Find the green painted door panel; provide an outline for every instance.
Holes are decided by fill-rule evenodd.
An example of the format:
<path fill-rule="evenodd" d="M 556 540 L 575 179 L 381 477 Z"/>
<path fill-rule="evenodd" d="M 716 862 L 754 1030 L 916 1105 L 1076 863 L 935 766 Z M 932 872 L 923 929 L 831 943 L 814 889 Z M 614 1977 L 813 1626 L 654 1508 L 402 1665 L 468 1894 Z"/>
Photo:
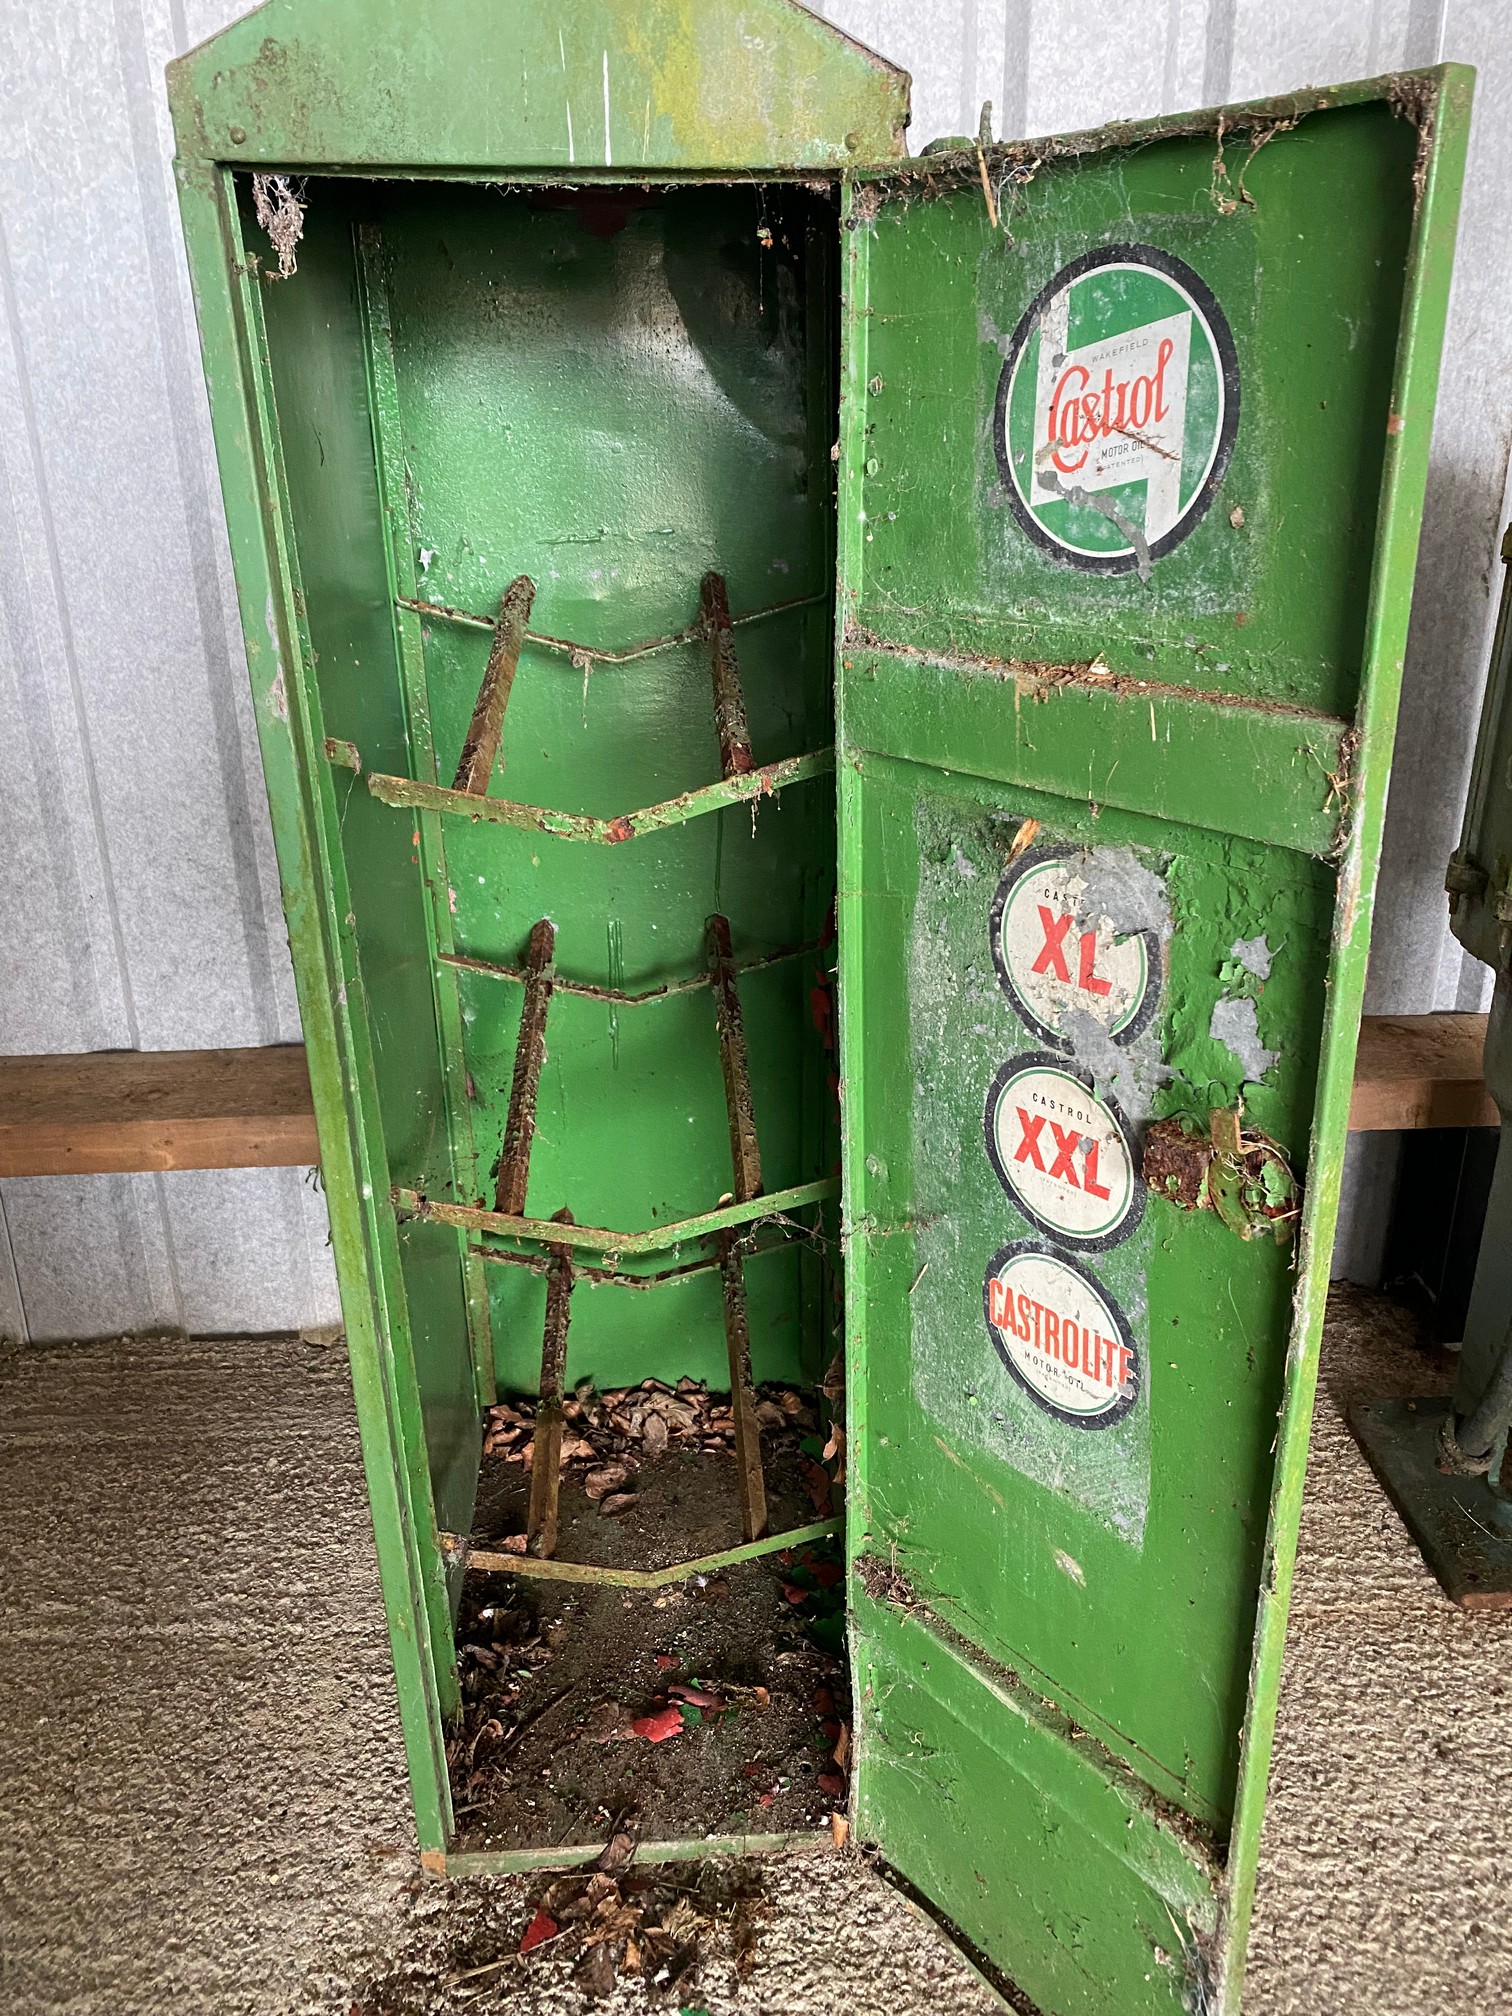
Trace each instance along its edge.
<path fill-rule="evenodd" d="M 1237 2006 L 1419 516 L 1469 101 L 1466 73 L 1451 71 L 1079 140 L 926 161 L 853 182 L 845 231 L 839 672 L 840 905 L 858 1826 L 981 1954 L 1049 2014 Z M 1133 1826 L 1157 1830 L 1165 1871 L 1129 1854 Z M 1132 1821 L 1100 1788 L 1119 1783 L 1163 1819 Z"/>

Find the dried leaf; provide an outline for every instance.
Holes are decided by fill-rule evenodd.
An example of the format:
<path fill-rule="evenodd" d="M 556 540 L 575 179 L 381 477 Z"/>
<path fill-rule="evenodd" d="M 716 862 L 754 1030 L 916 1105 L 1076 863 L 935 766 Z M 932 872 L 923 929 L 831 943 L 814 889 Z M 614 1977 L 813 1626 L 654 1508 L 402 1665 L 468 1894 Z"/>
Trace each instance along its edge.
<path fill-rule="evenodd" d="M 612 1835 L 598 1861 L 598 1870 L 607 1874 L 615 1874 L 629 1865 L 634 1856 L 636 1845 L 634 1836 L 623 1830 Z"/>
<path fill-rule="evenodd" d="M 588 1908 L 586 1896 L 587 1882 L 582 1876 L 573 1875 L 560 1878 L 550 1884 L 539 1900 L 538 1910 L 562 1923 L 586 1915 Z"/>
<path fill-rule="evenodd" d="M 617 1517 L 635 1506 L 637 1496 L 632 1492 L 612 1494 L 601 1499 L 599 1505 L 600 1516 Z"/>
<path fill-rule="evenodd" d="M 851 1733 L 849 1724 L 841 1723 L 839 1738 L 834 1747 L 833 1760 L 838 1770 L 844 1772 L 847 1768 L 851 1745 Z"/>
<path fill-rule="evenodd" d="M 608 1495 L 621 1489 L 628 1480 L 629 1472 L 626 1464 L 615 1462 L 589 1472 L 584 1481 L 584 1490 L 590 1501 L 599 1502 Z"/>
<path fill-rule="evenodd" d="M 837 1811 L 831 1813 L 830 1822 L 833 1841 L 836 1849 L 843 1849 L 847 1843 L 850 1827 L 849 1818 Z"/>
<path fill-rule="evenodd" d="M 617 1975 L 612 1943 L 593 1943 L 586 1950 L 574 1969 L 573 1978 L 584 1995 L 596 1999 L 612 1994 Z"/>
<path fill-rule="evenodd" d="M 1019 825 L 1007 855 L 1005 865 L 1012 865 L 1033 843 L 1040 829 L 1040 822 L 1033 818 L 1026 818 Z"/>
<path fill-rule="evenodd" d="M 804 1488 L 816 1512 L 823 1518 L 832 1513 L 831 1478 L 821 1465 L 806 1457 L 800 1460 L 800 1469 Z"/>
<path fill-rule="evenodd" d="M 647 1459 L 654 1462 L 665 1453 L 669 1439 L 669 1429 L 665 1418 L 661 1413 L 652 1412 L 647 1415 L 643 1427 L 643 1446 Z"/>

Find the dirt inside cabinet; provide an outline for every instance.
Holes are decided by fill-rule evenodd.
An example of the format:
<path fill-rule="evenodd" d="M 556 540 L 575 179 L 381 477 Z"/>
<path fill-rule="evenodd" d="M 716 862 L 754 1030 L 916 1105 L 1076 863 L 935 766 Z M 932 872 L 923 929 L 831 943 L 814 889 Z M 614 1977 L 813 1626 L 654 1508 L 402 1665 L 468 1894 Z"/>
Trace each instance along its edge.
<path fill-rule="evenodd" d="M 423 1860 L 435 1871 L 588 1866 L 621 1834 L 641 1861 L 837 1843 L 872 1843 L 1004 1991 L 1055 2016 L 1237 2006 L 1468 115 L 1469 76 L 1453 68 L 1041 144 L 950 143 L 905 161 L 906 78 L 785 0 L 590 0 L 568 7 L 276 0 L 172 66 L 181 198 L 297 981 Z"/>

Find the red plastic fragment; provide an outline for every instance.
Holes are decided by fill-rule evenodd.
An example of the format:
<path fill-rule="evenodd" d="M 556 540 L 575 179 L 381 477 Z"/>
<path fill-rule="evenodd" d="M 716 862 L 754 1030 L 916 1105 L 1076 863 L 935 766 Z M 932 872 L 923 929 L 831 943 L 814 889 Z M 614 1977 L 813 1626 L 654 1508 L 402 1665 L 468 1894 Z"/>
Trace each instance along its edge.
<path fill-rule="evenodd" d="M 665 1741 L 678 1734 L 684 1729 L 685 1725 L 681 1710 L 675 1706 L 669 1706 L 658 1713 L 631 1721 L 631 1729 L 634 1734 L 654 1743 Z"/>
<path fill-rule="evenodd" d="M 667 1690 L 671 1696 L 692 1706 L 713 1711 L 722 1711 L 727 1704 L 722 1696 L 696 1687 L 675 1683 Z"/>
<path fill-rule="evenodd" d="M 522 1956 L 556 1935 L 559 1929 L 556 1923 L 543 1909 L 537 1909 L 521 1940 L 519 1951 Z"/>

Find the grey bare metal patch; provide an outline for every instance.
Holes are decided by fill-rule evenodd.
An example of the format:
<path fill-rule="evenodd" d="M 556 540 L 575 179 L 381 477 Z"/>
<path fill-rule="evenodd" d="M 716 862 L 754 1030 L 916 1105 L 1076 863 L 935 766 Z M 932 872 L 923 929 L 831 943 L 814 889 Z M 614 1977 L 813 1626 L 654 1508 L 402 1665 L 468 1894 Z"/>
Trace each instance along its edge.
<path fill-rule="evenodd" d="M 1249 939 L 1236 939 L 1231 948 L 1231 955 L 1250 974 L 1262 982 L 1269 978 L 1275 954 L 1269 945 L 1266 937 L 1263 933 Z"/>
<path fill-rule="evenodd" d="M 1039 474 L 1041 482 L 1073 505 L 1094 510 L 1109 519 L 1128 541 L 1136 556 L 1136 571 L 1140 580 L 1147 584 L 1151 578 L 1153 566 L 1149 545 L 1142 530 L 1123 514 L 1112 500 L 1087 491 L 1080 486 L 1063 484 L 1048 464 L 1048 454 L 1040 458 Z"/>
<path fill-rule="evenodd" d="M 1081 848 L 1051 843 L 1035 847 L 1009 864 L 998 885 L 989 922 L 993 957 L 1000 981 L 1021 1019 L 1043 1040 L 1064 1051 L 1090 1074 L 1094 1090 L 1111 1097 L 1136 1129 L 1149 1117 L 1158 1088 L 1172 1076 L 1161 1057 L 1157 1023 L 1171 931 L 1170 903 L 1163 879 L 1130 846 Z M 1069 998 L 1055 1017 L 1036 1016 L 1023 984 L 1010 975 L 1001 942 L 1001 925 L 1009 892 L 1046 863 L 1063 862 L 1075 871 L 1071 879 L 1071 938 L 1110 933 L 1115 943 L 1144 942 L 1148 987 L 1142 1009 L 1116 1032 L 1091 1009 L 1091 997 Z"/>
<path fill-rule="evenodd" d="M 1246 1083 L 1260 1083 L 1282 1053 L 1267 1048 L 1260 1039 L 1257 1004 L 1251 996 L 1237 998 L 1223 997 L 1216 1002 L 1212 1012 L 1209 1033 L 1212 1040 L 1223 1043 L 1238 1062 Z"/>

